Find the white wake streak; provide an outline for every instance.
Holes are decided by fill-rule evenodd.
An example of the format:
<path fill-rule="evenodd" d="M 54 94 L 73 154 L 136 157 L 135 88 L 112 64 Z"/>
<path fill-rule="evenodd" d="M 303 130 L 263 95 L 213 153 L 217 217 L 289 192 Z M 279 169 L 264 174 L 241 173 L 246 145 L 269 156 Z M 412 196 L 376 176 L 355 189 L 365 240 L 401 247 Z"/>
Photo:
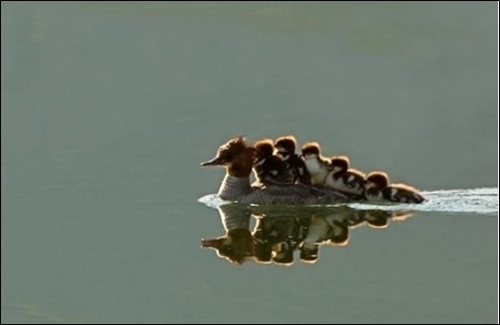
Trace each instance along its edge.
<path fill-rule="evenodd" d="M 351 203 L 346 205 L 352 208 L 361 210 L 378 209 L 391 211 L 398 210 L 432 212 L 447 212 L 466 213 L 489 214 L 498 214 L 498 205 L 499 199 L 498 192 L 498 188 L 478 188 L 476 189 L 460 189 L 448 190 L 426 191 L 422 192 L 427 201 L 421 204 L 386 204 L 364 203 Z M 216 208 L 228 202 L 221 199 L 215 194 L 210 194 L 201 197 L 198 201 L 212 208 Z"/>

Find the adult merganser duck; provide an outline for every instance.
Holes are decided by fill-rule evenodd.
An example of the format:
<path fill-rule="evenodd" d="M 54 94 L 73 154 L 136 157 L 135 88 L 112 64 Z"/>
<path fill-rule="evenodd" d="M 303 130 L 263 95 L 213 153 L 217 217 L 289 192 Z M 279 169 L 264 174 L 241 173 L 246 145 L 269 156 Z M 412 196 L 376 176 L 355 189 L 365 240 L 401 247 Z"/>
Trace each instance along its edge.
<path fill-rule="evenodd" d="M 219 197 L 224 200 L 250 204 L 332 204 L 351 201 L 344 194 L 329 188 L 322 186 L 311 186 L 303 184 L 293 184 L 288 186 L 270 185 L 263 187 L 251 187 L 249 175 L 251 174 L 256 150 L 253 146 L 249 145 L 243 137 L 236 137 L 219 147 L 216 157 L 209 161 L 201 163 L 202 166 L 222 166 L 226 168 L 226 174 L 218 192 Z"/>
<path fill-rule="evenodd" d="M 311 177 L 311 183 L 315 185 L 324 185 L 327 176 L 331 170 L 330 165 L 330 161 L 326 158 L 321 155 L 321 151 L 320 146 L 317 142 L 309 142 L 304 144 L 302 148 L 302 156 L 304 160 L 307 169 Z"/>
<path fill-rule="evenodd" d="M 391 184 L 388 176 L 385 172 L 375 171 L 368 174 L 366 178 L 365 191 L 365 196 L 368 201 L 386 201 L 404 203 L 421 203 L 425 201 L 424 197 L 414 188 L 405 184 Z"/>
<path fill-rule="evenodd" d="M 274 147 L 281 158 L 290 174 L 293 179 L 294 183 L 297 179 L 300 183 L 307 184 L 311 184 L 311 179 L 306 167 L 303 159 L 301 159 L 299 155 L 296 154 L 296 138 L 292 135 L 279 137 L 275 142 Z"/>

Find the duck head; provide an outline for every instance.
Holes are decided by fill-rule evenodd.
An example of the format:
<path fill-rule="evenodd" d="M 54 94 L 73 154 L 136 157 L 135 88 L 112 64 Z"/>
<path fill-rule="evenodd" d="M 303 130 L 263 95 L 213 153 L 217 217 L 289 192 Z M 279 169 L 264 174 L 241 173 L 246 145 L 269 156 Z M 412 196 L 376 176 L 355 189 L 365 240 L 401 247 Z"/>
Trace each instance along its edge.
<path fill-rule="evenodd" d="M 246 177 L 250 175 L 252 169 L 256 151 L 254 147 L 250 145 L 246 142 L 245 138 L 240 136 L 230 140 L 218 148 L 216 156 L 211 160 L 201 163 L 202 167 L 211 166 L 221 166 L 226 168 L 228 173 L 232 176 L 239 177 Z"/>

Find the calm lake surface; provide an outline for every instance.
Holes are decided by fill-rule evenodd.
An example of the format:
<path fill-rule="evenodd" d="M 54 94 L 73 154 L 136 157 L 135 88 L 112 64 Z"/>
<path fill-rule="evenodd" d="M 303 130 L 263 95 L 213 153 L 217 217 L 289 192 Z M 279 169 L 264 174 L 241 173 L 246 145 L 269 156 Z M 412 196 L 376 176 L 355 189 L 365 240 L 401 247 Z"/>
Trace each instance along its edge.
<path fill-rule="evenodd" d="M 32 3 L 1 2 L 1 323 L 310 323 L 498 323 L 498 4 L 494 2 L 416 3 L 371 2 L 293 3 L 166 2 Z M 250 141 L 292 133 L 300 142 L 319 141 L 325 154 L 348 154 L 354 167 L 365 171 L 386 169 L 394 181 L 407 182 L 437 197 L 442 189 L 454 200 L 435 201 L 434 208 L 410 211 L 408 217 L 393 217 L 400 212 L 355 211 L 320 214 L 309 213 L 278 225 L 275 234 L 306 222 L 308 229 L 349 229 L 349 238 L 343 245 L 323 242 L 313 265 L 296 250 L 292 263 L 231 262 L 200 243 L 226 234 L 224 219 L 205 196 L 216 192 L 224 174 L 223 168 L 201 169 L 199 163 L 213 157 L 218 146 L 234 136 L 245 134 Z M 271 236 L 276 223 L 245 214 L 243 235 Z M 471 191 L 480 197 L 462 210 L 460 193 Z"/>

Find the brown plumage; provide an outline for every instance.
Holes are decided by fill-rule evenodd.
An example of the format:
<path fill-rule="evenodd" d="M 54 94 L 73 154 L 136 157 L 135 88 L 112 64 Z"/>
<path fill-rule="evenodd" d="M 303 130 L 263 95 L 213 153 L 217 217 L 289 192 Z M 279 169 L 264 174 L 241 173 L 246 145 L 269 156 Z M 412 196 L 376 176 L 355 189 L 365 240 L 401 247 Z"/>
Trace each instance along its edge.
<path fill-rule="evenodd" d="M 209 161 L 203 162 L 201 166 L 225 166 L 229 175 L 237 177 L 246 177 L 251 173 L 255 154 L 255 148 L 249 145 L 243 137 L 237 137 L 230 140 L 218 148 L 216 157 Z"/>
<path fill-rule="evenodd" d="M 319 143 L 315 142 L 308 142 L 302 146 L 302 156 L 307 170 L 311 177 L 311 183 L 318 185 L 324 185 L 327 176 L 330 171 L 330 161 L 326 158 L 321 155 L 321 151 Z"/>
<path fill-rule="evenodd" d="M 227 172 L 218 192 L 219 196 L 224 200 L 235 201 L 242 203 L 267 204 L 329 204 L 352 201 L 347 196 L 337 191 L 321 186 L 311 186 L 303 184 L 295 184 L 288 186 L 269 185 L 262 188 L 251 188 L 249 176 L 251 175 L 256 149 L 247 143 L 244 138 L 239 137 L 230 140 L 219 148 L 217 152 L 217 156 L 211 160 L 200 164 L 203 166 L 222 166 L 226 168 Z"/>
<path fill-rule="evenodd" d="M 304 162 L 296 152 L 296 138 L 292 135 L 279 137 L 275 142 L 274 147 L 277 151 L 279 156 L 285 165 L 285 167 L 289 174 L 293 182 L 298 181 L 303 184 L 311 184 L 310 176 L 305 166 Z"/>
<path fill-rule="evenodd" d="M 349 167 L 349 158 L 346 156 L 335 156 L 330 159 L 330 169 L 332 170 L 328 175 L 325 181 L 325 185 L 338 190 L 344 192 L 357 195 L 363 195 L 364 191 L 365 179 L 365 174 L 358 170 Z"/>
<path fill-rule="evenodd" d="M 293 179 L 289 175 L 286 169 L 286 166 L 278 156 L 273 155 L 274 147 L 271 139 L 264 139 L 256 142 L 255 145 L 256 152 L 255 159 L 253 166 L 255 175 L 258 182 L 264 185 L 273 184 L 289 185 L 293 183 Z"/>
<path fill-rule="evenodd" d="M 425 201 L 425 198 L 414 188 L 405 184 L 391 184 L 387 173 L 378 171 L 375 171 L 368 174 L 366 178 L 365 189 L 365 196 L 367 200 L 374 201 L 386 201 L 404 203 L 421 203 Z"/>

